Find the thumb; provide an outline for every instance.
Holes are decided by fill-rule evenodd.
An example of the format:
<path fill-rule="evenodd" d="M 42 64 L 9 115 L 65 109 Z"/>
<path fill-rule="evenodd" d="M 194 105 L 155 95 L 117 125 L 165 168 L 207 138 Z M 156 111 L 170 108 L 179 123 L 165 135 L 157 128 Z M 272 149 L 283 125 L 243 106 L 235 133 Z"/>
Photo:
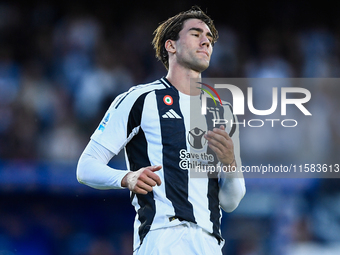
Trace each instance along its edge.
<path fill-rule="evenodd" d="M 150 170 L 153 172 L 158 171 L 163 167 L 160 165 L 156 166 L 151 166 Z"/>

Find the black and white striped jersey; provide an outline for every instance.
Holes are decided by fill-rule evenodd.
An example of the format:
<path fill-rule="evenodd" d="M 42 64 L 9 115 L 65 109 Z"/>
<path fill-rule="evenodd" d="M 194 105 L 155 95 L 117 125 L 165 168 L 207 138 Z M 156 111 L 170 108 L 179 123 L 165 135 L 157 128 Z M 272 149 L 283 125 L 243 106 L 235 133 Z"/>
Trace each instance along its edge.
<path fill-rule="evenodd" d="M 221 241 L 220 227 L 221 212 L 218 199 L 219 185 L 219 178 L 192 178 L 189 169 L 206 164 L 216 164 L 217 158 L 207 145 L 204 134 L 213 128 L 211 119 L 216 117 L 217 113 L 221 119 L 234 119 L 230 105 L 226 105 L 215 107 L 208 102 L 209 109 L 206 115 L 193 114 L 192 107 L 201 108 L 200 96 L 189 96 L 178 91 L 165 77 L 152 83 L 136 86 L 116 98 L 108 110 L 98 128 L 90 138 L 116 154 L 125 147 L 126 162 L 129 170 L 136 171 L 143 167 L 155 165 L 162 165 L 162 169 L 156 172 L 160 177 L 162 184 L 154 187 L 153 191 L 145 195 L 131 194 L 131 200 L 136 212 L 134 227 L 134 250 L 138 247 L 150 230 L 181 224 L 183 220 L 195 223 Z M 226 128 L 233 140 L 237 165 L 241 165 L 238 128 L 235 124 Z"/>

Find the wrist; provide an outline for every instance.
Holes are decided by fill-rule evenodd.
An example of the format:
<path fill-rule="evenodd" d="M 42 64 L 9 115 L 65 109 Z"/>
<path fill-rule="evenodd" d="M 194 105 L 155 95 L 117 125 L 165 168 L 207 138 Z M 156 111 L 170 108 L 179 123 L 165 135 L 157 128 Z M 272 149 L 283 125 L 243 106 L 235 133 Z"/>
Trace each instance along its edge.
<path fill-rule="evenodd" d="M 124 188 L 128 187 L 128 179 L 127 181 L 128 177 L 128 175 L 132 172 L 129 172 L 122 178 L 121 183 L 121 187 L 126 187 Z"/>
<path fill-rule="evenodd" d="M 236 166 L 236 162 L 235 157 L 232 162 L 227 165 L 231 166 Z"/>
<path fill-rule="evenodd" d="M 221 160 L 221 162 L 224 166 L 229 167 L 230 166 L 231 167 L 235 166 L 236 168 L 236 161 L 235 156 L 231 162 L 222 162 Z"/>

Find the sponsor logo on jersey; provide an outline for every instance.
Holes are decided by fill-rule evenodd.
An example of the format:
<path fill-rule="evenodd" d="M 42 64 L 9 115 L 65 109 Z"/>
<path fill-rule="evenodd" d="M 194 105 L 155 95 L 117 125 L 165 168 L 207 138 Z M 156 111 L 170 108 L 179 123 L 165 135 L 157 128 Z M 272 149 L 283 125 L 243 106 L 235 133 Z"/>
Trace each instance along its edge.
<path fill-rule="evenodd" d="M 99 131 L 104 131 L 107 124 L 110 118 L 110 113 L 108 113 L 105 117 L 101 123 L 98 128 Z"/>
<path fill-rule="evenodd" d="M 162 115 L 162 118 L 166 118 L 177 119 L 182 119 L 182 117 L 177 114 L 173 109 L 170 109 L 170 110 L 166 112 L 166 113 Z"/>
<path fill-rule="evenodd" d="M 194 148 L 197 149 L 202 149 L 204 145 L 205 145 L 207 141 L 204 137 L 204 135 L 206 132 L 197 127 L 196 127 L 192 129 L 188 132 L 188 134 L 187 139 L 189 144 Z"/>

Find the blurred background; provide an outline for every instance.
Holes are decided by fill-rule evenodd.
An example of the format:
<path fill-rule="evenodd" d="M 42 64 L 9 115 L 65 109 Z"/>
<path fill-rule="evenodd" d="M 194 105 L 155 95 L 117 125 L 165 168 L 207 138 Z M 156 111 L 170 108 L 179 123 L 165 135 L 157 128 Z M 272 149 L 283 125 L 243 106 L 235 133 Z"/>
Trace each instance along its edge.
<path fill-rule="evenodd" d="M 116 95 L 137 84 L 150 82 L 166 75 L 166 69 L 155 59 L 151 41 L 153 32 L 160 22 L 197 4 L 214 19 L 220 38 L 215 46 L 210 68 L 203 75 L 208 77 L 277 78 L 339 78 L 340 74 L 340 2 L 280 1 L 232 1 L 215 4 L 205 2 L 173 1 L 169 2 L 149 1 L 78 2 L 70 1 L 31 1 L 23 3 L 18 1 L 0 1 L 0 255 L 132 255 L 132 235 L 134 211 L 129 201 L 129 193 L 125 190 L 98 191 L 76 182 L 76 164 L 91 135 Z M 335 179 L 250 179 L 246 181 L 247 193 L 240 205 L 233 213 L 223 215 L 222 230 L 225 239 L 224 254 L 243 255 L 269 255 L 340 254 L 340 181 Z M 241 157 L 249 165 L 261 161 L 281 164 L 282 154 L 287 162 L 299 153 L 290 153 L 289 144 L 299 144 L 321 163 L 339 163 L 340 139 L 339 89 L 328 90 L 320 86 L 312 90 L 312 96 L 318 96 L 312 110 L 323 112 L 318 123 L 309 123 L 307 135 L 296 137 L 285 137 L 275 151 L 257 139 L 270 139 L 270 134 L 255 135 L 241 129 Z M 125 163 L 121 154 L 109 163 L 114 167 L 124 169 Z"/>

